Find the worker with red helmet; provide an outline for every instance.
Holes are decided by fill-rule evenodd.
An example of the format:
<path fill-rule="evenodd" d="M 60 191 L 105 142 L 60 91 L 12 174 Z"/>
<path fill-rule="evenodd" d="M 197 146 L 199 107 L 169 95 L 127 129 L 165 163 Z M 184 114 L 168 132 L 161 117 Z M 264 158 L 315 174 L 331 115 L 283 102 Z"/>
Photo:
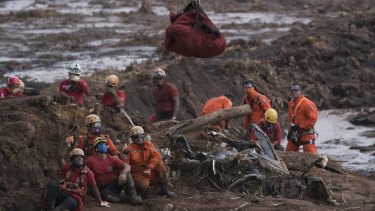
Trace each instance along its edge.
<path fill-rule="evenodd" d="M 15 97 L 21 96 L 23 95 L 24 87 L 25 87 L 23 82 L 17 77 L 16 76 L 12 76 L 7 78 L 7 87 L 5 88 L 0 89 L 0 99 L 3 98 L 13 96 L 17 96 Z"/>
<path fill-rule="evenodd" d="M 74 98 L 75 102 L 79 104 L 79 105 L 83 105 L 84 99 L 84 95 L 89 95 L 90 93 L 90 89 L 86 81 L 80 78 L 80 77 L 82 70 L 80 66 L 76 63 L 72 63 L 74 64 L 69 67 L 69 79 L 65 80 L 60 83 L 59 88 L 58 90 L 63 93 Z"/>
<path fill-rule="evenodd" d="M 105 83 L 106 89 L 106 91 L 102 97 L 101 102 L 104 106 L 114 108 L 119 113 L 124 106 L 126 102 L 126 95 L 124 91 L 118 89 L 119 85 L 119 80 L 118 76 L 114 75 L 109 75 L 106 79 Z"/>

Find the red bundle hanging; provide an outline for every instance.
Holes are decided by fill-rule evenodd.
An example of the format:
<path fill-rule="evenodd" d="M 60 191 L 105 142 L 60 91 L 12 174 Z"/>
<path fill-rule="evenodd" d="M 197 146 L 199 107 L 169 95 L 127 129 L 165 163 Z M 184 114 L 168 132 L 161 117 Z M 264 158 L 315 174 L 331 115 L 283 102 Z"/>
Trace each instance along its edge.
<path fill-rule="evenodd" d="M 207 58 L 219 55 L 226 49 L 226 41 L 224 37 L 196 1 L 192 1 L 184 10 L 182 13 L 170 13 L 170 19 L 172 24 L 166 29 L 166 33 L 164 45 L 168 50 L 188 57 Z"/>

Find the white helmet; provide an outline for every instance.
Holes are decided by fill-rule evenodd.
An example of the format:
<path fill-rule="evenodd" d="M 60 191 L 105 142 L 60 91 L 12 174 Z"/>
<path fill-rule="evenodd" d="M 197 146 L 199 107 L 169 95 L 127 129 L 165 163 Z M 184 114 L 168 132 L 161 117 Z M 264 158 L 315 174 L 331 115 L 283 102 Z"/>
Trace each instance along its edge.
<path fill-rule="evenodd" d="M 69 68 L 69 72 L 70 74 L 79 75 L 81 74 L 82 70 L 79 64 L 77 63 L 73 63 Z"/>

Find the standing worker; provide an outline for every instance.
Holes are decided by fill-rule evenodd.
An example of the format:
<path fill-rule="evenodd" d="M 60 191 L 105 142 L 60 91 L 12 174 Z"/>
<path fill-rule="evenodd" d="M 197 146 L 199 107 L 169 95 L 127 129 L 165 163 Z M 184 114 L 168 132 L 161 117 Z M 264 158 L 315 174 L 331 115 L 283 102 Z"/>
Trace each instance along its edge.
<path fill-rule="evenodd" d="M 257 124 L 262 131 L 267 135 L 273 146 L 276 150 L 280 150 L 283 151 L 285 150 L 283 146 L 281 145 L 282 135 L 282 129 L 280 124 L 278 121 L 278 115 L 276 110 L 271 108 L 266 111 L 265 115 L 265 119 L 260 120 Z M 255 132 L 251 129 L 250 136 L 250 142 L 254 143 L 256 139 Z"/>
<path fill-rule="evenodd" d="M 14 97 L 18 97 L 23 95 L 24 88 L 25 88 L 24 84 L 19 78 L 15 76 L 12 76 L 7 78 L 7 87 L 5 88 L 0 89 L 0 99 L 3 98 L 14 96 Z"/>
<path fill-rule="evenodd" d="M 230 93 L 228 93 L 221 96 L 212 98 L 207 101 L 204 105 L 201 114 L 201 116 L 211 113 L 218 110 L 231 108 L 232 107 L 232 103 L 235 99 L 234 95 Z M 214 130 L 219 131 L 223 131 L 224 133 L 228 133 L 229 125 L 229 120 L 225 120 L 209 126 Z"/>
<path fill-rule="evenodd" d="M 160 68 L 156 68 L 153 72 L 152 78 L 154 86 L 156 84 L 156 88 L 153 93 L 156 105 L 155 110 L 156 113 L 148 118 L 150 122 L 153 122 L 165 120 L 175 120 L 176 118 L 180 103 L 179 98 L 179 93 L 175 85 L 170 83 L 166 82 L 166 74 L 164 70 Z"/>
<path fill-rule="evenodd" d="M 135 126 L 131 128 L 130 133 L 133 142 L 124 151 L 128 153 L 124 161 L 131 166 L 131 173 L 133 177 L 135 185 L 138 191 L 145 193 L 148 189 L 150 185 L 154 183 L 159 182 L 161 186 L 161 195 L 168 197 L 173 197 L 174 193 L 169 191 L 169 178 L 166 169 L 165 165 L 160 154 L 158 150 L 155 146 L 151 141 L 145 141 L 146 135 L 143 128 L 139 126 Z"/>
<path fill-rule="evenodd" d="M 90 92 L 90 89 L 86 81 L 80 78 L 80 77 L 82 70 L 80 66 L 76 63 L 74 63 L 70 66 L 69 70 L 68 75 L 69 73 L 69 79 L 62 81 L 59 86 L 59 91 L 65 94 L 74 98 L 75 102 L 82 106 L 84 102 L 84 94 L 89 96 Z"/>
<path fill-rule="evenodd" d="M 114 75 L 109 75 L 106 79 L 105 83 L 106 89 L 106 91 L 102 97 L 101 101 L 104 106 L 113 108 L 114 109 L 119 113 L 124 106 L 126 102 L 126 95 L 124 91 L 118 89 L 119 85 L 119 80 L 118 76 Z"/>
<path fill-rule="evenodd" d="M 316 105 L 310 100 L 306 98 L 302 92 L 301 86 L 298 82 L 294 82 L 289 90 L 292 92 L 293 98 L 288 104 L 289 122 L 289 130 L 287 138 L 288 142 L 286 149 L 286 151 L 299 151 L 299 148 L 302 144 L 304 152 L 309 152 L 314 155 L 318 154 L 317 153 L 317 149 L 315 143 L 316 138 L 316 134 L 314 128 L 316 122 L 318 117 L 318 113 Z"/>
<path fill-rule="evenodd" d="M 94 172 L 96 182 L 100 192 L 102 198 L 110 202 L 115 203 L 130 203 L 135 205 L 142 203 L 141 199 L 137 194 L 132 176 L 130 173 L 130 166 L 122 161 L 116 156 L 107 155 L 108 149 L 107 140 L 103 137 L 98 137 L 94 142 L 93 146 L 96 152 L 96 154 L 91 155 L 86 162 L 87 166 Z M 120 194 L 124 190 L 127 195 L 124 196 Z"/>
<path fill-rule="evenodd" d="M 247 104 L 251 107 L 252 111 L 251 116 L 245 116 L 244 121 L 244 128 L 248 130 L 250 122 L 251 123 L 256 123 L 265 118 L 265 112 L 269 109 L 271 108 L 270 101 L 265 95 L 262 95 L 255 90 L 254 83 L 250 80 L 248 80 L 243 83 L 243 85 L 245 93 L 245 97 L 242 104 Z"/>

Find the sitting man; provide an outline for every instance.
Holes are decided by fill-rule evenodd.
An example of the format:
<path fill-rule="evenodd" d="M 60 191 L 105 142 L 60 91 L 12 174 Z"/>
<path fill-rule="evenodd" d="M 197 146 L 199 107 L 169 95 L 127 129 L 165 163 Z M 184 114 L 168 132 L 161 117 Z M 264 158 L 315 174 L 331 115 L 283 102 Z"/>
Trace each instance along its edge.
<path fill-rule="evenodd" d="M 283 151 L 285 150 L 283 146 L 281 145 L 282 135 L 282 129 L 280 123 L 276 120 L 278 120 L 278 115 L 276 110 L 271 108 L 265 112 L 265 119 L 260 120 L 257 124 L 262 131 L 267 134 L 267 135 L 273 146 L 276 150 L 280 150 Z M 251 130 L 250 133 L 250 142 L 253 143 L 255 142 L 256 138 L 255 134 L 253 130 Z"/>
<path fill-rule="evenodd" d="M 102 97 L 101 101 L 104 106 L 113 108 L 114 109 L 119 113 L 124 106 L 126 101 L 126 96 L 124 91 L 118 89 L 119 82 L 119 78 L 115 75 L 109 75 L 106 79 L 105 85 L 106 87 L 106 91 Z"/>
<path fill-rule="evenodd" d="M 100 117 L 94 114 L 89 114 L 85 119 L 85 124 L 88 132 L 86 135 L 82 135 L 78 137 L 76 145 L 79 149 L 80 148 L 86 152 L 84 153 L 88 156 L 94 154 L 95 152 L 93 148 L 93 144 L 96 138 L 98 137 L 102 137 L 106 139 L 109 147 L 108 150 L 110 155 L 119 155 L 120 153 L 119 151 L 113 143 L 110 137 L 107 135 L 102 134 L 101 122 Z"/>
<path fill-rule="evenodd" d="M 135 126 L 131 128 L 130 133 L 133 142 L 124 150 L 128 153 L 124 161 L 131 166 L 131 173 L 134 179 L 135 187 L 141 192 L 145 193 L 148 189 L 150 184 L 160 182 L 161 186 L 161 195 L 169 197 L 173 197 L 174 193 L 168 190 L 169 180 L 166 169 L 165 165 L 159 152 L 151 141 L 145 141 L 145 136 L 144 129 L 139 126 Z"/>
<path fill-rule="evenodd" d="M 87 187 L 91 189 L 100 206 L 106 207 L 110 207 L 109 203 L 102 200 L 97 187 L 93 172 L 86 166 L 84 164 L 84 151 L 78 148 L 76 148 L 71 151 L 70 156 L 70 164 L 66 163 L 64 159 L 65 153 L 59 154 L 59 163 L 62 170 L 64 179 L 59 183 L 55 181 L 52 181 L 48 183 L 46 195 L 43 196 L 43 202 L 47 202 L 47 210 L 61 211 L 66 210 L 70 210 L 83 211 L 83 202 L 85 199 Z"/>
<path fill-rule="evenodd" d="M 136 205 L 142 202 L 141 198 L 137 194 L 134 186 L 134 182 L 131 174 L 130 173 L 130 166 L 122 161 L 116 156 L 107 155 L 108 147 L 106 139 L 103 137 L 97 137 L 93 145 L 96 153 L 88 158 L 86 162 L 87 165 L 94 173 L 101 196 L 108 201 L 114 203 L 130 203 Z M 126 196 L 122 196 L 121 193 L 125 188 Z"/>
<path fill-rule="evenodd" d="M 15 97 L 22 96 L 23 94 L 24 88 L 24 84 L 19 78 L 15 76 L 10 76 L 12 77 L 8 77 L 7 82 L 7 87 L 5 88 L 0 89 L 0 100 L 1 98 L 12 97 L 12 96 Z"/>
<path fill-rule="evenodd" d="M 231 108 L 232 107 L 232 103 L 235 99 L 233 94 L 228 93 L 221 96 L 209 99 L 204 105 L 203 109 L 201 113 L 201 116 L 211 113 L 218 110 Z M 225 120 L 217 123 L 210 126 L 212 130 L 219 131 L 223 131 L 224 133 L 228 133 L 229 125 L 229 120 Z"/>
<path fill-rule="evenodd" d="M 59 91 L 65 94 L 74 98 L 75 102 L 79 104 L 79 105 L 83 105 L 84 99 L 84 94 L 89 96 L 90 92 L 90 89 L 86 81 L 80 78 L 81 73 L 82 71 L 80 66 L 76 63 L 74 63 L 69 69 L 69 79 L 62 81 L 59 86 Z"/>

